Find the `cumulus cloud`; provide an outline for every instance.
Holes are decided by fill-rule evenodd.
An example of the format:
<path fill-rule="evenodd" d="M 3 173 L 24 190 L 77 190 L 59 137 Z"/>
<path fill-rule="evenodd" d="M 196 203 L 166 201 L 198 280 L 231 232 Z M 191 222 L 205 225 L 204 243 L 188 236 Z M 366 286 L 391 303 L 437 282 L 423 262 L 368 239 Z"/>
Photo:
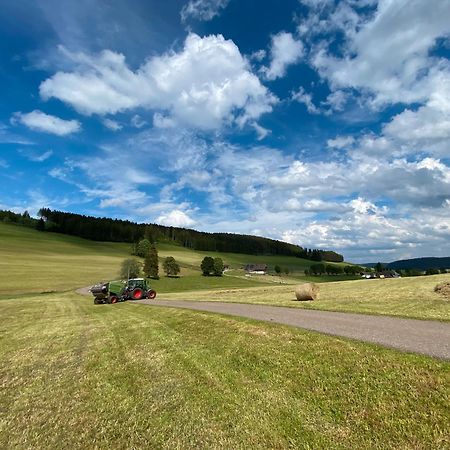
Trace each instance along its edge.
<path fill-rule="evenodd" d="M 189 0 L 183 7 L 180 14 L 182 21 L 186 21 L 191 18 L 202 21 L 208 21 L 212 19 L 220 14 L 222 10 L 226 8 L 230 0 Z"/>
<path fill-rule="evenodd" d="M 244 148 L 221 141 L 206 141 L 190 131 L 174 128 L 168 134 L 163 129 L 153 128 L 113 144 L 104 154 L 78 161 L 69 161 L 65 167 L 56 169 L 53 175 L 68 182 L 77 183 L 82 179 L 76 171 L 81 169 L 90 180 L 78 188 L 91 199 L 98 199 L 102 208 L 120 208 L 132 217 L 176 226 L 198 226 L 205 231 L 223 231 L 256 234 L 287 240 L 309 247 L 333 248 L 356 260 L 367 260 L 369 251 L 375 248 L 379 255 L 412 256 L 423 255 L 428 242 L 430 253 L 441 254 L 446 247 L 450 231 L 448 216 L 450 205 L 450 168 L 445 160 L 428 156 L 419 156 L 414 159 L 396 156 L 390 149 L 392 142 L 370 134 L 352 142 L 350 136 L 337 136 L 330 144 L 346 149 L 349 158 L 324 161 L 301 159 L 266 146 Z M 200 193 L 206 200 L 193 217 L 194 206 L 190 204 L 193 194 Z M 131 152 L 143 163 L 139 168 L 127 167 L 127 155 Z M 357 151 L 361 145 L 371 149 L 362 154 Z M 97 183 L 100 175 L 103 183 Z"/>
<path fill-rule="evenodd" d="M 186 212 L 179 210 L 172 210 L 172 211 L 162 214 L 154 221 L 157 223 L 163 225 L 177 227 L 188 227 L 192 226 L 196 223 Z"/>
<path fill-rule="evenodd" d="M 286 73 L 288 67 L 293 64 L 297 63 L 303 55 L 304 50 L 302 42 L 295 39 L 292 33 L 282 31 L 272 37 L 271 41 L 270 54 L 271 61 L 269 67 L 263 67 L 261 70 L 265 75 L 268 80 L 274 80 L 283 77 Z"/>
<path fill-rule="evenodd" d="M 213 35 L 202 38 L 195 34 L 190 34 L 186 39 L 183 49 L 178 52 L 171 52 L 151 58 L 133 72 L 127 65 L 123 55 L 107 50 L 96 56 L 84 54 L 68 54 L 78 68 L 72 72 L 59 72 L 43 82 L 40 87 L 40 93 L 43 99 L 57 98 L 69 104 L 82 114 L 111 114 L 140 107 L 162 111 L 167 116 L 181 124 L 201 129 L 210 130 L 235 122 L 242 126 L 249 121 L 258 119 L 261 115 L 272 110 L 272 106 L 277 100 L 251 71 L 248 63 L 234 43 L 220 35 Z"/>
<path fill-rule="evenodd" d="M 439 37 L 448 37 L 450 32 L 449 18 L 450 0 L 434 0 L 430 2 L 405 0 L 393 1 L 380 1 L 373 17 L 366 22 L 347 5 L 345 15 L 340 9 L 340 15 L 335 12 L 333 16 L 328 18 L 336 26 L 346 30 L 346 43 L 343 57 L 332 56 L 324 46 L 318 48 L 312 60 L 313 64 L 335 89 L 347 87 L 366 90 L 374 96 L 372 103 L 375 106 L 398 102 L 410 103 L 425 100 L 429 93 L 429 83 L 440 70 L 438 58 L 430 56 L 430 52 Z"/>
<path fill-rule="evenodd" d="M 394 116 L 383 128 L 384 135 L 390 139 L 396 140 L 401 145 L 408 148 L 409 150 L 426 151 L 431 154 L 444 157 L 449 155 L 450 125 L 450 71 L 441 73 L 434 83 L 429 97 L 423 105 L 415 109 L 411 109 L 407 108 L 402 112 Z"/>
<path fill-rule="evenodd" d="M 46 114 L 39 110 L 35 110 L 29 113 L 16 112 L 12 118 L 12 123 L 20 123 L 35 131 L 40 131 L 61 136 L 65 136 L 80 131 L 81 125 L 79 121 L 75 120 L 64 120 L 54 116 Z"/>

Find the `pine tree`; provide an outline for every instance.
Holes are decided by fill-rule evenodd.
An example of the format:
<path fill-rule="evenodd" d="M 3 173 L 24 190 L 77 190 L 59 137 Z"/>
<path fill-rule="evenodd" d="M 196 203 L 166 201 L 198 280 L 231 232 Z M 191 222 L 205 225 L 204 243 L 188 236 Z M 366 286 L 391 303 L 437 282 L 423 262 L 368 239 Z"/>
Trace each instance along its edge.
<path fill-rule="evenodd" d="M 158 253 L 156 247 L 152 245 L 149 250 L 145 258 L 144 267 L 144 272 L 148 278 L 160 279 L 159 278 Z"/>

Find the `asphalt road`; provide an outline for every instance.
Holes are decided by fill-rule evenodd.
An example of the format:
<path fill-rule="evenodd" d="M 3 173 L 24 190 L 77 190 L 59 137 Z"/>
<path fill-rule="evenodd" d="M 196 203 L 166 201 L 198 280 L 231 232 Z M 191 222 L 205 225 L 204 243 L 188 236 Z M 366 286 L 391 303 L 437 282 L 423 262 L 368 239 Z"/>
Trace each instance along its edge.
<path fill-rule="evenodd" d="M 315 331 L 331 335 L 355 339 L 409 352 L 417 353 L 442 359 L 450 360 L 450 323 L 435 321 L 408 319 L 350 313 L 333 312 L 292 308 L 234 303 L 183 301 L 146 300 L 132 302 L 154 306 L 180 308 L 210 312 L 243 317 L 270 322 L 282 324 Z"/>

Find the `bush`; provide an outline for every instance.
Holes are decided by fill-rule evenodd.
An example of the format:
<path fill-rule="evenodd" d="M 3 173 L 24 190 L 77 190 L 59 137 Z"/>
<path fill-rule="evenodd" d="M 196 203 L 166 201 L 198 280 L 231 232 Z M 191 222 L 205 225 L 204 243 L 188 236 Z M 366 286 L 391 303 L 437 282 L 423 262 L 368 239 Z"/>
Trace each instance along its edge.
<path fill-rule="evenodd" d="M 279 265 L 275 265 L 274 267 L 274 271 L 278 274 L 280 274 L 282 270 L 280 266 Z"/>

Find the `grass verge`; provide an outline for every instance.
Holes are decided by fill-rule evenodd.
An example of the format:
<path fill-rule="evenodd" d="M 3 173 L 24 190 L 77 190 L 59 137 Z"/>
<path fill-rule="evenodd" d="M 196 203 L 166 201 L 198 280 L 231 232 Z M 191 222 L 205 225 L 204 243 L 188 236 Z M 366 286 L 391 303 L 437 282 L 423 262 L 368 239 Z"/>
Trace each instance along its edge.
<path fill-rule="evenodd" d="M 239 302 L 335 311 L 388 315 L 424 319 L 432 319 L 450 321 L 450 300 L 434 292 L 434 288 L 439 282 L 450 281 L 450 275 L 443 275 L 415 277 L 396 279 L 385 279 L 363 280 L 324 283 L 320 284 L 320 299 L 312 302 L 301 302 L 295 301 L 294 286 L 290 285 L 272 286 L 261 286 L 249 289 L 224 289 L 218 290 L 176 293 L 163 295 L 164 299 L 233 302 Z"/>

